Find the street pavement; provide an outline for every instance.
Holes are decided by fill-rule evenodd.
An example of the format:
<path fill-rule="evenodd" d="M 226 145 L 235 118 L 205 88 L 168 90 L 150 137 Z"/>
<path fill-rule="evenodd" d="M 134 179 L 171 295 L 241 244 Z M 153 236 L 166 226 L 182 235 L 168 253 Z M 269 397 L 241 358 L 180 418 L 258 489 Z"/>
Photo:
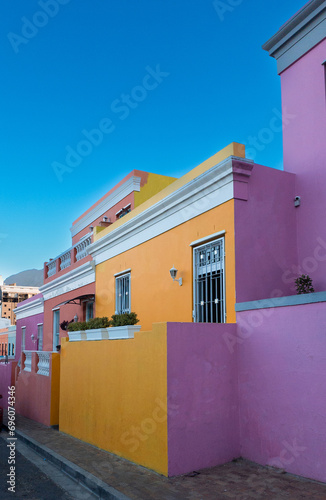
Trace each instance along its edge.
<path fill-rule="evenodd" d="M 20 441 L 35 450 L 48 461 L 53 461 L 60 470 L 67 472 L 82 484 L 86 485 L 101 498 L 107 498 L 121 500 L 135 499 L 140 500 L 152 499 L 159 500 L 220 500 L 230 499 L 243 500 L 284 500 L 298 500 L 303 499 L 326 500 L 326 484 L 320 483 L 291 475 L 277 469 L 260 466 L 246 460 L 240 459 L 221 466 L 201 470 L 191 474 L 172 478 L 167 478 L 149 470 L 48 427 L 17 415 L 16 434 Z M 25 498 L 36 500 L 38 497 L 29 496 Z M 55 498 L 43 496 L 39 499 Z M 67 498 L 59 494 L 59 498 Z"/>
<path fill-rule="evenodd" d="M 2 432 L 0 436 L 0 496 L 1 500 L 13 499 L 40 500 L 72 500 L 76 498 L 85 500 L 89 500 L 97 498 L 74 481 L 61 472 L 55 467 L 39 456 L 28 447 L 20 442 L 16 442 L 14 452 L 10 455 L 7 438 L 9 434 Z M 15 467 L 15 480 L 10 483 L 6 483 L 12 479 L 7 475 L 10 471 L 10 467 Z M 11 459 L 11 465 L 7 462 Z"/>

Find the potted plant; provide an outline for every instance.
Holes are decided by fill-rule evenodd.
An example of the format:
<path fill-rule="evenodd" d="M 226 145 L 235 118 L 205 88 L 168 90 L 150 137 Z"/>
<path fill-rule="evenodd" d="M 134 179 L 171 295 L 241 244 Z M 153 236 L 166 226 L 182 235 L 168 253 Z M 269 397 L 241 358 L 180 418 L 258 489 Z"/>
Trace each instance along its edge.
<path fill-rule="evenodd" d="M 109 339 L 121 339 L 134 338 L 134 333 L 139 331 L 141 328 L 141 326 L 136 324 L 140 321 L 139 320 L 136 313 L 132 312 L 131 313 L 117 314 L 112 315 L 110 322 L 109 335 Z"/>
<path fill-rule="evenodd" d="M 108 329 L 110 322 L 106 316 L 101 318 L 93 318 L 86 322 L 77 322 L 69 323 L 67 329 L 69 336 L 69 341 L 94 340 L 101 340 L 109 338 L 108 333 Z"/>
<path fill-rule="evenodd" d="M 315 291 L 312 285 L 312 279 L 308 276 L 310 275 L 305 275 L 303 274 L 295 280 L 296 290 L 297 288 L 297 294 L 305 294 L 312 293 Z"/>

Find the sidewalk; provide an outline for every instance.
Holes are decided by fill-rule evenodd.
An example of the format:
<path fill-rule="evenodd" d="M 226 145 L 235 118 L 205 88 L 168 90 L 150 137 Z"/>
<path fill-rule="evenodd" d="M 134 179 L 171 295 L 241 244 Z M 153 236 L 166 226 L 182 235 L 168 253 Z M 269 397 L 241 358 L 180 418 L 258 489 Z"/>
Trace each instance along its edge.
<path fill-rule="evenodd" d="M 16 424 L 16 436 L 37 451 L 46 459 L 50 461 L 88 487 L 102 498 L 125 500 L 129 499 L 182 500 L 214 500 L 233 499 L 242 500 L 261 499 L 276 500 L 286 499 L 296 500 L 303 499 L 326 500 L 326 485 L 320 483 L 299 478 L 273 469 L 260 466 L 246 460 L 240 459 L 222 466 L 201 470 L 199 474 L 182 476 L 173 478 L 167 478 L 128 461 L 64 434 L 58 431 L 17 415 Z"/>

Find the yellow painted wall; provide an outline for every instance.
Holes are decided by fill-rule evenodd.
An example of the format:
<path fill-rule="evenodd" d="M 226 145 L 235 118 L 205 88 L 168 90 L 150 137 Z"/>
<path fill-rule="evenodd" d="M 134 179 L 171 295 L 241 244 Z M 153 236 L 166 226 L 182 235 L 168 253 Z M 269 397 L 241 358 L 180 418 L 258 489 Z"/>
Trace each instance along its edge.
<path fill-rule="evenodd" d="M 166 324 L 155 324 L 152 331 L 136 333 L 134 339 L 70 342 L 62 338 L 61 359 L 60 418 L 60 430 L 66 433 L 166 475 L 168 471 L 167 442 L 167 333 Z"/>
<path fill-rule="evenodd" d="M 145 201 L 136 207 L 129 213 L 120 219 L 116 220 L 113 224 L 101 231 L 94 232 L 94 241 L 96 241 L 145 210 L 183 186 L 222 161 L 231 156 L 245 158 L 245 146 L 238 143 L 232 143 L 214 155 L 206 160 L 183 176 L 173 182 L 150 198 L 149 199 L 141 198 Z"/>
<path fill-rule="evenodd" d="M 142 186 L 139 192 L 136 191 L 134 194 L 134 206 L 137 207 L 171 184 L 176 181 L 176 178 L 157 174 L 149 173 L 146 184 Z"/>
<path fill-rule="evenodd" d="M 232 323 L 236 321 L 234 308 L 235 304 L 235 264 L 234 241 L 234 201 L 231 200 L 219 206 L 111 259 L 96 266 L 96 313 L 98 317 L 106 316 L 110 317 L 115 311 L 115 274 L 126 269 L 131 269 L 131 310 L 137 313 L 143 329 L 148 330 L 152 328 L 152 323 L 169 321 L 174 322 L 191 322 L 193 306 L 193 249 L 189 246 L 192 242 L 223 230 L 225 230 L 225 254 L 226 304 L 227 322 Z M 179 270 L 178 277 L 183 277 L 183 284 L 180 288 L 178 283 L 172 281 L 169 271 L 173 265 Z"/>

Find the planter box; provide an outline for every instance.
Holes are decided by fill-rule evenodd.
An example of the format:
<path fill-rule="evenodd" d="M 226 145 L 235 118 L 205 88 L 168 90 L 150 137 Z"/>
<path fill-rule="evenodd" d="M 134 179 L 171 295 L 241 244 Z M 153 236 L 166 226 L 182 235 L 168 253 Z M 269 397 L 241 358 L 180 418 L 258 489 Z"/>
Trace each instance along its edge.
<path fill-rule="evenodd" d="M 139 325 L 125 325 L 127 326 L 112 327 L 108 328 L 109 338 L 110 340 L 119 339 L 123 339 L 134 338 L 134 333 L 139 331 L 142 327 Z"/>
<path fill-rule="evenodd" d="M 81 341 L 111 340 L 122 339 L 134 338 L 134 333 L 139 331 L 142 327 L 138 325 L 125 325 L 127 326 L 114 327 L 97 329 L 93 329 L 82 331 L 76 331 L 68 332 L 70 342 Z"/>

